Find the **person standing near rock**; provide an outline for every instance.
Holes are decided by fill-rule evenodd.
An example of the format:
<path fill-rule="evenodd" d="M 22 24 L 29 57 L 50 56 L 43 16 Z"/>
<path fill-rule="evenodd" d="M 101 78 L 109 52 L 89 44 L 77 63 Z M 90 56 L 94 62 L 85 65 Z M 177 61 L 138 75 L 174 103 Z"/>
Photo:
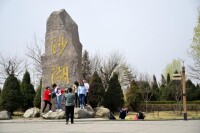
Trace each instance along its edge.
<path fill-rule="evenodd" d="M 87 103 L 88 99 L 87 101 L 89 89 L 89 84 L 85 81 L 87 80 L 83 80 L 84 85 L 86 89 L 85 104 L 86 107 Z"/>
<path fill-rule="evenodd" d="M 51 110 L 52 103 L 50 102 L 51 100 L 51 91 L 49 87 L 46 87 L 46 88 L 43 95 L 43 100 L 45 104 L 42 111 L 42 113 L 43 115 L 46 108 L 47 104 L 49 104 L 49 112 L 53 112 Z"/>
<path fill-rule="evenodd" d="M 87 93 L 86 87 L 84 85 L 83 81 L 81 81 L 79 86 L 78 89 L 78 94 L 80 106 L 81 109 L 84 109 L 85 101 L 86 91 Z"/>
<path fill-rule="evenodd" d="M 76 81 L 75 80 L 73 87 L 73 91 L 75 94 L 75 107 L 78 107 L 78 89 L 79 83 Z"/>
<path fill-rule="evenodd" d="M 72 88 L 68 88 L 68 93 L 65 93 L 64 98 L 65 96 L 65 108 L 66 120 L 66 124 L 68 124 L 69 118 L 69 114 L 71 118 L 71 123 L 74 124 L 74 111 L 75 99 L 75 95 L 72 91 Z"/>
<path fill-rule="evenodd" d="M 55 84 L 53 84 L 52 87 L 53 87 L 56 94 L 57 108 L 57 110 L 55 110 L 61 112 L 62 110 L 62 96 L 61 89 Z"/>

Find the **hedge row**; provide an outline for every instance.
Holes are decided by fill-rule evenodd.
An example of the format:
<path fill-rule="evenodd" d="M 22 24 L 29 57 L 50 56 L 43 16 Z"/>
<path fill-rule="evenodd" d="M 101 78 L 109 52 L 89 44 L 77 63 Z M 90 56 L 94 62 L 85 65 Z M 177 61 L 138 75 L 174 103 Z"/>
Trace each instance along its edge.
<path fill-rule="evenodd" d="M 177 101 L 149 101 L 148 104 L 177 104 Z M 200 104 L 200 100 L 196 101 L 187 101 L 187 104 Z M 145 102 L 142 102 L 142 104 L 145 104 Z M 182 101 L 181 102 L 182 104 Z"/>
<path fill-rule="evenodd" d="M 176 111 L 180 110 L 180 106 L 177 104 L 148 104 L 147 106 L 147 110 L 150 111 Z M 190 111 L 200 111 L 200 104 L 187 104 L 187 110 Z M 141 110 L 144 111 L 146 110 L 146 106 L 145 104 L 141 104 Z M 181 103 L 181 110 L 183 110 L 183 106 Z"/>

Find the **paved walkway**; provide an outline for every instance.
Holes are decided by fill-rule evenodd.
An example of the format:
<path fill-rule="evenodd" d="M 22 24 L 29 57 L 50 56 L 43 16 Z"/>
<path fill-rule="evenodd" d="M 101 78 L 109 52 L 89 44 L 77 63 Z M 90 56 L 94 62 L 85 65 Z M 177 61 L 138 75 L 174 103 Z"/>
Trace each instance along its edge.
<path fill-rule="evenodd" d="M 0 123 L 0 133 L 200 133 L 200 120 L 191 120 L 185 121 L 183 120 L 157 121 L 112 121 L 100 119 L 75 119 L 75 124 L 71 124 L 65 125 L 65 120 L 40 120 L 37 119 L 33 120 L 1 120 Z"/>

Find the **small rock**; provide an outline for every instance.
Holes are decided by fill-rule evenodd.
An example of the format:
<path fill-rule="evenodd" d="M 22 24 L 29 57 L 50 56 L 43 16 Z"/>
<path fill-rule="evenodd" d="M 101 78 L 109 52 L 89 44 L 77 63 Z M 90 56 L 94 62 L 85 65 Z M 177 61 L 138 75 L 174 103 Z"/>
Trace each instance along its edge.
<path fill-rule="evenodd" d="M 65 117 L 65 111 L 60 111 L 62 112 L 49 112 L 41 116 L 45 119 L 64 119 Z"/>
<path fill-rule="evenodd" d="M 26 118 L 32 118 L 39 117 L 40 116 L 40 112 L 39 108 L 34 108 L 36 107 L 32 108 L 27 110 L 26 111 L 23 116 Z"/>
<path fill-rule="evenodd" d="M 98 107 L 94 109 L 95 113 L 95 117 L 108 117 L 108 115 L 110 111 L 109 109 L 102 107 Z"/>
<path fill-rule="evenodd" d="M 1 111 L 0 114 L 0 120 L 7 120 L 12 119 L 11 115 L 8 111 L 4 110 L 6 111 Z"/>

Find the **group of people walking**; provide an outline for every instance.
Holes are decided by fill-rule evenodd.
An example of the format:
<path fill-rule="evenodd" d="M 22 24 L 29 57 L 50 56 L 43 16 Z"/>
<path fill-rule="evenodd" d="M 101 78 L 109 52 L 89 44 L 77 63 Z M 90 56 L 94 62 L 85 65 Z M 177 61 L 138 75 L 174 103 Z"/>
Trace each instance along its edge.
<path fill-rule="evenodd" d="M 49 86 L 45 88 L 43 96 L 44 106 L 42 110 L 42 113 L 43 115 L 47 106 L 48 103 L 49 105 L 49 112 L 52 112 L 51 108 L 52 106 L 51 100 L 54 95 L 56 95 L 57 109 L 56 111 L 58 112 L 62 111 L 62 101 L 64 98 L 65 102 L 65 108 L 66 120 L 66 124 L 68 124 L 69 116 L 71 116 L 71 123 L 75 123 L 73 122 L 74 116 L 74 107 L 80 107 L 82 110 L 87 104 L 87 100 L 89 88 L 89 84 L 85 81 L 87 80 L 83 80 L 79 82 L 75 81 L 73 87 L 67 88 L 64 90 L 60 88 L 55 84 L 52 85 L 53 89 L 52 91 Z M 65 93 L 65 94 L 62 93 L 66 92 Z"/>

